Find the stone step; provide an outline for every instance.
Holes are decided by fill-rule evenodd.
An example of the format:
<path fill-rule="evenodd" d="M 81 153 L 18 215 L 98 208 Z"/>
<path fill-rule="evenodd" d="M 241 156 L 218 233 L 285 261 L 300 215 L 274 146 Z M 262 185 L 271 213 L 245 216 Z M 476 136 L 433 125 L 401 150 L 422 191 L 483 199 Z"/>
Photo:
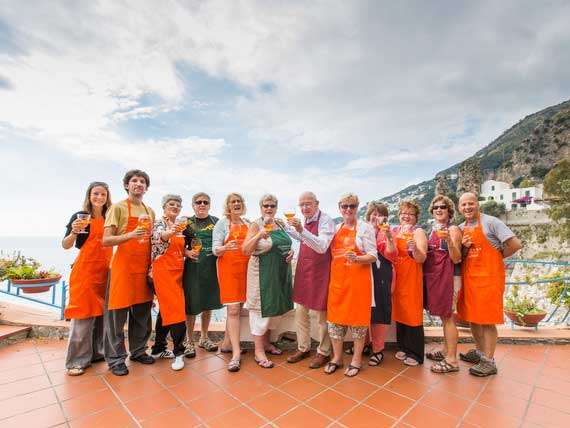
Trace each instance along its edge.
<path fill-rule="evenodd" d="M 32 329 L 31 326 L 11 325 L 0 325 L 0 346 L 6 345 L 18 342 L 27 338 L 29 334 Z"/>

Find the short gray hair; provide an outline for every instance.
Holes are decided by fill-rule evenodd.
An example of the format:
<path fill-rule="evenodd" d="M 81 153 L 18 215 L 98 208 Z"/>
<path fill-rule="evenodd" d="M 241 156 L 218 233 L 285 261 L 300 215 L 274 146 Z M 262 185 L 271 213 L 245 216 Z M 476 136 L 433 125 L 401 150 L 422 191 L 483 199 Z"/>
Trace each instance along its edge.
<path fill-rule="evenodd" d="M 210 196 L 207 193 L 203 192 L 199 192 L 195 194 L 194 194 L 192 198 L 192 203 L 195 204 L 197 199 L 200 197 L 206 197 L 208 200 L 208 202 L 211 202 Z"/>
<path fill-rule="evenodd" d="M 180 195 L 174 194 L 167 194 L 162 197 L 162 208 L 164 208 L 169 201 L 172 200 L 178 201 L 181 205 L 182 203 L 182 199 Z"/>
<path fill-rule="evenodd" d="M 299 195 L 299 199 L 303 197 L 304 196 L 310 197 L 312 199 L 316 202 L 319 202 L 317 198 L 317 197 L 314 192 L 310 191 L 305 191 Z"/>
<path fill-rule="evenodd" d="M 272 194 L 266 193 L 260 198 L 259 203 L 261 209 L 262 206 L 264 201 L 271 201 L 275 202 L 276 206 L 278 205 L 278 200 L 276 196 Z"/>

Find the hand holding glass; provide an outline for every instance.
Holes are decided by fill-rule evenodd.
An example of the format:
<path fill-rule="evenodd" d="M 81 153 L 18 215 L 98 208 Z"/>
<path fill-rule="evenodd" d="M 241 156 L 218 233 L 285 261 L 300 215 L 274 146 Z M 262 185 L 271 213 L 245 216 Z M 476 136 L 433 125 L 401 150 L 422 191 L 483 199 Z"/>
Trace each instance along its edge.
<path fill-rule="evenodd" d="M 145 214 L 141 214 L 138 218 L 138 227 L 144 229 L 145 229 L 146 232 L 144 237 L 140 239 L 139 238 L 139 242 L 144 243 L 147 239 L 150 229 L 150 216 Z"/>
<path fill-rule="evenodd" d="M 89 232 L 86 231 L 86 227 L 90 224 L 90 218 L 91 218 L 90 214 L 77 214 L 77 218 L 81 221 L 82 226 L 82 230 L 77 233 L 81 234 L 85 234 Z"/>
<path fill-rule="evenodd" d="M 186 229 L 187 225 L 187 221 L 188 221 L 186 217 L 179 217 L 175 219 L 175 224 L 177 227 L 178 231 L 177 236 L 182 237 L 184 236 L 182 232 Z"/>
<path fill-rule="evenodd" d="M 345 254 L 346 260 L 344 265 L 347 266 L 351 266 L 352 262 L 347 256 L 348 253 L 354 252 L 355 246 L 355 242 L 353 238 L 347 237 L 346 237 L 343 242 L 345 250 Z"/>

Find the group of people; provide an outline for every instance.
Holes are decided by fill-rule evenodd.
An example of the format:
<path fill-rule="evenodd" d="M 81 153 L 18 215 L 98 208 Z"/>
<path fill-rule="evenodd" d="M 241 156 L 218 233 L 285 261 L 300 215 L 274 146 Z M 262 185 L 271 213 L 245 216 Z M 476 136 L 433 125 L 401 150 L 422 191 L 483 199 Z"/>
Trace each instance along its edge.
<path fill-rule="evenodd" d="M 423 363 L 425 357 L 434 361 L 431 370 L 437 374 L 458 371 L 457 332 L 454 315 L 470 324 L 476 347 L 458 357 L 473 364 L 469 373 L 482 377 L 498 373 L 493 357 L 497 338 L 496 324 L 503 323 L 502 305 L 505 280 L 504 259 L 522 248 L 514 233 L 497 218 L 480 213 L 477 195 L 467 192 L 459 198 L 459 209 L 465 218 L 464 224 L 452 225 L 456 205 L 448 196 L 437 195 L 428 207 L 434 223 L 429 235 L 417 225 L 421 207 L 412 200 L 399 203 L 399 226 L 388 226 L 388 206 L 377 202 L 369 202 L 364 221 L 357 218 L 359 199 L 353 192 L 343 195 L 337 203 L 343 220 L 337 225 L 330 216 L 320 210 L 316 194 L 306 191 L 299 196 L 300 219 L 289 213 L 286 220 L 276 217 L 279 202 L 273 194 L 265 194 L 259 200 L 260 216 L 256 221 L 247 220 L 244 197 L 234 192 L 226 196 L 221 219 L 210 215 L 210 196 L 200 191 L 192 197 L 193 216 L 181 221 L 182 197 L 169 193 L 162 198 L 163 215 L 157 219 L 153 210 L 142 202 L 151 180 L 144 171 L 131 170 L 122 179 L 128 198 L 112 205 L 108 185 L 97 181 L 88 186 L 82 211 L 71 216 L 62 244 L 64 248 L 80 248 L 70 276 L 69 302 L 64 315 L 72 320 L 65 366 L 69 375 L 81 375 L 92 362 L 105 358 L 113 375 L 128 375 L 125 359 L 149 365 L 159 358 L 171 358 L 174 371 L 184 368 L 184 358 L 196 356 L 193 334 L 196 315 L 201 315 L 201 331 L 198 346 L 214 353 L 219 347 L 207 336 L 212 310 L 227 307 L 225 334 L 218 351 L 231 354 L 227 369 L 233 373 L 241 370 L 240 315 L 244 304 L 249 312 L 249 326 L 254 342 L 254 358 L 259 367 L 269 369 L 275 366 L 270 357 L 283 352 L 269 340 L 271 330 L 277 327 L 282 316 L 294 308 L 298 348 L 286 359 L 291 365 L 310 357 L 309 367 L 331 374 L 343 367 L 344 352 L 353 355 L 343 374 L 353 378 L 363 367 L 363 355 L 368 355 L 368 366 L 381 365 L 387 328 L 395 321 L 398 350 L 394 356 L 410 367 Z M 424 351 L 423 308 L 442 319 L 444 337 L 443 348 Z M 156 337 L 149 356 L 146 351 L 152 328 L 151 309 L 155 294 L 160 305 L 155 327 Z M 315 354 L 311 354 L 311 319 L 315 319 L 318 344 Z M 292 273 L 292 240 L 300 241 L 296 270 Z M 353 344 L 345 351 L 344 342 L 350 329 Z M 124 326 L 128 319 L 128 355 L 125 347 Z M 170 333 L 174 349 L 168 350 L 166 337 Z M 84 214 L 91 216 L 87 227 Z"/>

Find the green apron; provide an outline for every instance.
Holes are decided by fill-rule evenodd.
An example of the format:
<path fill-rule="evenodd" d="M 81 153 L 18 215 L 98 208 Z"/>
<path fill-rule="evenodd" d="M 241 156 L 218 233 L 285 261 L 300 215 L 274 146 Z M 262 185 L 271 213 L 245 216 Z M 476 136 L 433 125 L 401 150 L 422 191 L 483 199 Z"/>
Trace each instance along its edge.
<path fill-rule="evenodd" d="M 261 310 L 262 317 L 271 317 L 281 315 L 293 309 L 292 292 L 292 274 L 291 265 L 286 263 L 285 259 L 290 251 L 292 242 L 289 236 L 282 230 L 269 232 L 272 242 L 272 247 L 270 251 L 259 255 L 259 278 L 260 288 Z"/>
<path fill-rule="evenodd" d="M 216 266 L 216 262 L 217 258 L 212 254 L 212 230 L 194 230 L 195 237 L 201 239 L 202 243 L 202 247 L 197 261 L 186 258 L 183 277 L 183 283 L 185 294 L 186 314 L 197 315 L 205 311 L 223 308 L 220 302 L 220 294 Z"/>

